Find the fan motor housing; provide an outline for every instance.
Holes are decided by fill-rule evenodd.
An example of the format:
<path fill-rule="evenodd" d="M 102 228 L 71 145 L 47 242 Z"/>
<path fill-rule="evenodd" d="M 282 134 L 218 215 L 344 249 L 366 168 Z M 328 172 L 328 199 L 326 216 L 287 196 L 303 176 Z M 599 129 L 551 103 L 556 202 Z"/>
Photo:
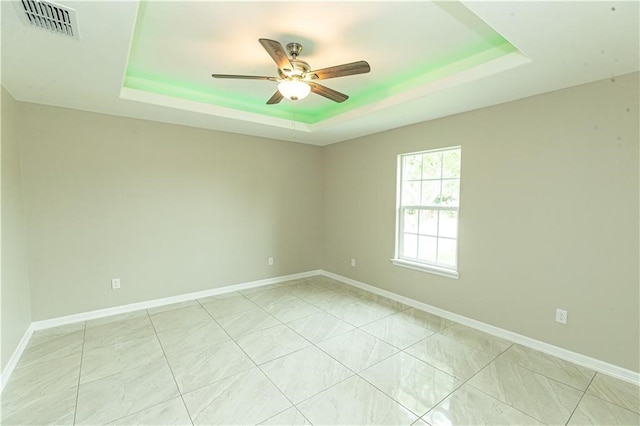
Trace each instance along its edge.
<path fill-rule="evenodd" d="M 309 71 L 310 71 L 310 67 L 308 63 L 304 61 L 295 59 L 291 59 L 290 62 L 293 68 L 294 69 L 288 69 L 286 68 L 282 70 L 278 69 L 278 72 L 281 78 L 286 78 L 294 76 L 298 76 L 304 78 Z"/>

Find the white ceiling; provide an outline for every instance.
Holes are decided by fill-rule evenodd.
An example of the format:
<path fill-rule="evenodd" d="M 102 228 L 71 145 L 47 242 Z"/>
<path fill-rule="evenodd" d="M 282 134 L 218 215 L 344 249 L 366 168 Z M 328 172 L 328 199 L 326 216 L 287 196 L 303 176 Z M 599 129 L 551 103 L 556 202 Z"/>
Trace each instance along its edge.
<path fill-rule="evenodd" d="M 541 2 L 449 2 L 437 5 L 427 2 L 215 2 L 151 2 L 144 5 L 145 16 L 138 16 L 138 1 L 57 1 L 76 10 L 81 39 L 74 40 L 23 25 L 12 2 L 2 1 L 2 85 L 19 101 L 36 103 L 320 145 L 324 145 L 411 124 L 640 70 L 640 2 Z M 190 83 L 235 94 L 261 108 L 275 90 L 274 82 L 262 81 L 211 80 L 210 73 L 264 75 L 275 75 L 275 66 L 258 42 L 260 37 L 276 39 L 283 44 L 298 40 L 304 47 L 301 57 L 316 69 L 364 59 L 371 63 L 372 73 L 323 81 L 324 85 L 352 95 L 353 107 L 311 125 L 295 121 L 295 112 L 308 108 L 330 108 L 330 101 L 313 95 L 306 99 L 280 106 L 291 111 L 290 119 L 123 87 L 127 67 L 152 69 L 165 79 L 187 78 Z M 359 96 L 393 76 L 443 55 L 479 28 L 467 23 L 484 22 L 520 50 L 466 70 L 437 78 L 416 79 L 412 85 L 366 104 L 358 104 Z M 131 52 L 137 18 L 145 25 L 143 35 L 136 35 L 136 52 Z"/>

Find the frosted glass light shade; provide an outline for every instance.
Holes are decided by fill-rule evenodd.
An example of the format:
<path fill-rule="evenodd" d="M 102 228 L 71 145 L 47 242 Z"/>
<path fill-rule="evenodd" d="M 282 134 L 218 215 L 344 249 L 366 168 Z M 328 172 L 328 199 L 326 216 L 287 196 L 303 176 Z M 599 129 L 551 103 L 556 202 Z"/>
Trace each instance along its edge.
<path fill-rule="evenodd" d="M 296 79 L 286 80 L 279 83 L 278 88 L 279 92 L 285 97 L 291 100 L 297 100 L 305 98 L 310 92 L 311 88 L 308 84 Z"/>

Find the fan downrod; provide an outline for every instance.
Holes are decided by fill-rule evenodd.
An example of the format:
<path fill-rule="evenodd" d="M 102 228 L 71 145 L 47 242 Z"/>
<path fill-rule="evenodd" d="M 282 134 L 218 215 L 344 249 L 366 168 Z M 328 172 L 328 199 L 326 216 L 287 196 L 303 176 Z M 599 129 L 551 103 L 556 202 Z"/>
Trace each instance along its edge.
<path fill-rule="evenodd" d="M 303 49 L 302 45 L 298 43 L 294 42 L 286 44 L 286 47 L 291 57 L 295 60 L 298 55 L 300 54 Z"/>

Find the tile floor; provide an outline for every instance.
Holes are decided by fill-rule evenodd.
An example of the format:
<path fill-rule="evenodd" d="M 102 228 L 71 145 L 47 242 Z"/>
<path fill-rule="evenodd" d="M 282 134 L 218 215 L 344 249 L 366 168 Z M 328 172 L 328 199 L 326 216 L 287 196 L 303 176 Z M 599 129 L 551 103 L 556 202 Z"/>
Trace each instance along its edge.
<path fill-rule="evenodd" d="M 35 332 L 2 396 L 2 424 L 151 424 L 155 425 L 202 424 L 401 424 L 405 425 L 498 424 L 640 424 L 640 400 L 638 387 L 509 342 L 321 276 L 319 276 Z"/>

